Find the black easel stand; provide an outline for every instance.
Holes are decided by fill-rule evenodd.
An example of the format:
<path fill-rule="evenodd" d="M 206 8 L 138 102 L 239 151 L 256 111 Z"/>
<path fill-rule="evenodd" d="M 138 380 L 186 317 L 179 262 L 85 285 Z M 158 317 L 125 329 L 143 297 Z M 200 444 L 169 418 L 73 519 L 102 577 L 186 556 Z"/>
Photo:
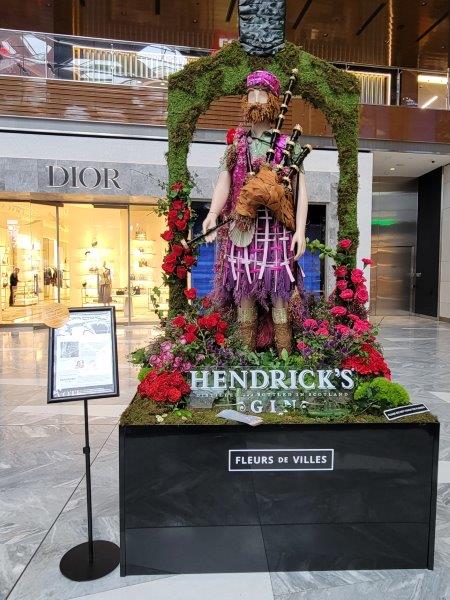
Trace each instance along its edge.
<path fill-rule="evenodd" d="M 82 451 L 85 455 L 86 475 L 87 505 L 88 533 L 88 541 L 78 545 L 67 552 L 62 558 L 60 562 L 60 569 L 62 574 L 69 579 L 76 581 L 90 581 L 103 577 L 115 569 L 119 563 L 119 547 L 115 544 L 111 542 L 102 540 L 93 540 L 92 523 L 91 471 L 90 462 L 89 430 L 88 421 L 88 408 L 87 399 L 84 399 L 85 435 L 85 446 Z"/>

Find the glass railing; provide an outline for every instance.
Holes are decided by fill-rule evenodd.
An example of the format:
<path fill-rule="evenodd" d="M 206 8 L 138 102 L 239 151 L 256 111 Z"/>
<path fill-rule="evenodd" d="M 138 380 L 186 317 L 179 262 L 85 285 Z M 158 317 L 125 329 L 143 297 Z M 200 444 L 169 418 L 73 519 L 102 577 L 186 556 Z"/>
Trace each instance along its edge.
<path fill-rule="evenodd" d="M 211 54 L 212 50 L 158 44 L 61 35 L 0 29 L 0 75 L 8 75 L 111 84 L 164 87 L 169 76 L 199 57 Z M 358 77 L 361 87 L 361 100 L 362 104 L 399 105 L 428 109 L 449 109 L 449 72 L 443 72 L 340 63 L 334 63 L 340 68 L 350 71 Z"/>
<path fill-rule="evenodd" d="M 132 85 L 164 85 L 169 75 L 181 69 L 189 62 L 201 56 L 210 54 L 211 50 L 157 44 L 122 41 L 0 29 L 0 75 L 46 78 L 109 84 Z"/>

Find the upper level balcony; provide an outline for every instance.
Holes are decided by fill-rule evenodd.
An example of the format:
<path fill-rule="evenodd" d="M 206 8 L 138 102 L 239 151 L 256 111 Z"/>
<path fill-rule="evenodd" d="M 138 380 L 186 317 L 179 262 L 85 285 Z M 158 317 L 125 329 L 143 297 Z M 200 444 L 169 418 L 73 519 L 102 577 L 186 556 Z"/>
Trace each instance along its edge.
<path fill-rule="evenodd" d="M 167 78 L 189 62 L 212 52 L 205 49 L 141 43 L 0 29 L 0 116 L 7 116 L 106 122 L 164 126 L 166 116 Z M 398 68 L 336 63 L 337 68 L 345 69 L 357 75 L 361 85 L 361 138 L 426 142 L 450 143 L 449 73 Z M 235 125 L 240 119 L 239 98 L 231 97 L 214 103 L 198 123 L 199 128 L 222 129 Z M 301 122 L 307 135 L 331 138 L 331 132 L 323 117 L 311 107 L 297 98 L 293 102 L 286 125 L 288 130 L 296 121 Z"/>

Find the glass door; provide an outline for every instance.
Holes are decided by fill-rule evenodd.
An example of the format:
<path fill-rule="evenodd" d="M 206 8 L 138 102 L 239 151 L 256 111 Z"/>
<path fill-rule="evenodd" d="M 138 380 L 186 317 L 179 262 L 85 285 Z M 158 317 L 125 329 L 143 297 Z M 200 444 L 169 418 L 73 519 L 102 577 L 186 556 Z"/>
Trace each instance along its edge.
<path fill-rule="evenodd" d="M 115 306 L 117 322 L 128 323 L 131 309 L 129 300 L 128 279 L 128 208 L 111 205 L 73 204 L 65 204 L 59 211 L 59 245 L 61 270 L 67 285 L 63 288 L 67 303 L 71 306 Z"/>
<path fill-rule="evenodd" d="M 154 205 L 130 205 L 130 285 L 131 295 L 130 302 L 132 309 L 131 320 L 135 322 L 148 322 L 157 320 L 151 298 L 153 287 L 159 288 L 160 294 L 158 309 L 165 311 L 168 309 L 168 293 L 166 288 L 162 286 L 162 271 L 161 266 L 167 245 L 160 236 L 164 229 L 164 218 L 157 215 Z"/>

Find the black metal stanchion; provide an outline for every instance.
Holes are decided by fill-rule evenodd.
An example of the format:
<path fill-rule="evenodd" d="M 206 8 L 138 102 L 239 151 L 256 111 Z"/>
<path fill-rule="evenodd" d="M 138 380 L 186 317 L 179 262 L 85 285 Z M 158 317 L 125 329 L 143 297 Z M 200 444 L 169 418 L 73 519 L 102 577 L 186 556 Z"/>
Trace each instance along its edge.
<path fill-rule="evenodd" d="M 112 542 L 101 540 L 93 540 L 92 515 L 91 472 L 88 415 L 88 401 L 85 397 L 84 402 L 85 432 L 85 445 L 83 452 L 85 456 L 86 478 L 87 508 L 88 534 L 88 541 L 78 545 L 67 552 L 62 558 L 60 562 L 60 569 L 63 575 L 72 580 L 77 581 L 88 581 L 97 579 L 106 575 L 115 569 L 119 563 L 119 547 Z"/>

